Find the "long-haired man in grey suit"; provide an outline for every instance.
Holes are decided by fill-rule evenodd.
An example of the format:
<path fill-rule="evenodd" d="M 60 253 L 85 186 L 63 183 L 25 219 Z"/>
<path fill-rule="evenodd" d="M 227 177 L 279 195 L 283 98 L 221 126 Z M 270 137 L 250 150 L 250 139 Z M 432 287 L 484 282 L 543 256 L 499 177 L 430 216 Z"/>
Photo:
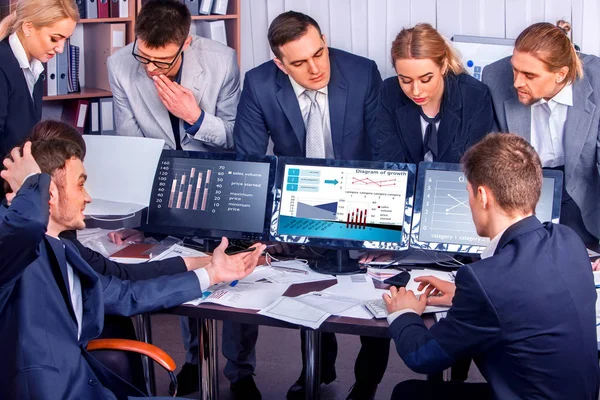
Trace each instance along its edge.
<path fill-rule="evenodd" d="M 174 0 L 151 0 L 143 6 L 136 19 L 135 30 L 136 40 L 108 58 L 109 79 L 114 99 L 116 134 L 124 136 L 140 136 L 165 139 L 167 148 L 202 151 L 233 148 L 232 134 L 240 92 L 237 58 L 234 50 L 217 42 L 190 34 L 191 16 L 187 6 Z"/>
<path fill-rule="evenodd" d="M 585 243 L 598 243 L 600 236 L 600 208 L 597 203 L 600 196 L 600 60 L 597 56 L 577 54 L 573 45 L 562 29 L 548 23 L 537 23 L 526 28 L 516 40 L 513 56 L 498 61 L 484 68 L 483 81 L 489 86 L 492 97 L 497 127 L 500 131 L 517 133 L 529 141 L 540 156 L 543 168 L 563 169 L 565 176 L 560 222 L 573 228 Z"/>

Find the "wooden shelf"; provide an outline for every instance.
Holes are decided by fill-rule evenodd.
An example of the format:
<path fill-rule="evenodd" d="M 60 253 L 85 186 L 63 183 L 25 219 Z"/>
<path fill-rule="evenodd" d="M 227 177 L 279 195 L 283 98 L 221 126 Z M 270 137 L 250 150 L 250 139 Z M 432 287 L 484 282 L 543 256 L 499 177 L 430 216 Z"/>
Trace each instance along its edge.
<path fill-rule="evenodd" d="M 78 22 L 83 24 L 94 23 L 123 23 L 132 22 L 133 19 L 131 17 L 127 18 L 100 18 L 82 19 Z"/>
<path fill-rule="evenodd" d="M 238 19 L 238 15 L 226 15 L 213 14 L 209 15 L 206 15 L 192 16 L 192 20 L 227 20 Z"/>
<path fill-rule="evenodd" d="M 44 96 L 43 99 L 44 101 L 63 100 L 76 99 L 87 98 L 108 97 L 112 97 L 112 92 L 100 89 L 81 87 L 81 92 L 71 93 L 64 95 Z"/>

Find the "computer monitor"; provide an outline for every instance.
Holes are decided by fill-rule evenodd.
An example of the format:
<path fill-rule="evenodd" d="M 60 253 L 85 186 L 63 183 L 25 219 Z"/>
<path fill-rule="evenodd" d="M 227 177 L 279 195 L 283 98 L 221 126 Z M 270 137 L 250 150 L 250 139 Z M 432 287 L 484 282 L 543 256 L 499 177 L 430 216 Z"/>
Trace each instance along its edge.
<path fill-rule="evenodd" d="M 142 229 L 150 232 L 209 238 L 224 237 L 247 240 L 268 240 L 273 200 L 273 188 L 276 171 L 276 158 L 272 156 L 248 156 L 231 153 L 216 153 L 164 150 L 159 161 L 153 185 L 150 204 Z"/>
<path fill-rule="evenodd" d="M 426 250 L 474 254 L 481 253 L 489 243 L 489 239 L 481 237 L 477 234 L 472 218 L 468 200 L 467 183 L 460 164 L 421 162 L 418 169 L 417 185 L 411 233 L 411 247 Z M 551 221 L 557 223 L 560 215 L 563 181 L 563 172 L 554 170 L 543 170 L 543 182 L 541 196 L 536 208 L 536 215 L 541 222 Z"/>
<path fill-rule="evenodd" d="M 279 157 L 276 209 L 271 230 L 272 239 L 282 242 L 337 249 L 405 250 L 409 245 L 410 230 L 416 169 L 414 164 L 351 161 Z"/>

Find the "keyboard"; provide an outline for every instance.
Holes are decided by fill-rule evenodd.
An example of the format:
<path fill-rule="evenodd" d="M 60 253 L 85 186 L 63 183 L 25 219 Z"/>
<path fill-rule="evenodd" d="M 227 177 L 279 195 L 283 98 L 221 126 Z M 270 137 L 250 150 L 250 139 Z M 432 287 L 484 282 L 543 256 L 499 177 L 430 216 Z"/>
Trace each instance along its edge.
<path fill-rule="evenodd" d="M 387 318 L 388 314 L 384 300 L 380 299 L 381 300 L 373 300 L 367 301 L 363 303 L 369 312 L 371 312 L 376 319 L 380 319 Z"/>

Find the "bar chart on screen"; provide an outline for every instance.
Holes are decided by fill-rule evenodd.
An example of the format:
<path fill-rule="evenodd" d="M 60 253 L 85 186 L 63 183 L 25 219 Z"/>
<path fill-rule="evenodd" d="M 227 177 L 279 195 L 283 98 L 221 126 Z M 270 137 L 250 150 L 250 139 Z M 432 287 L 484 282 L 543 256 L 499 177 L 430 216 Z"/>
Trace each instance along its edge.
<path fill-rule="evenodd" d="M 179 209 L 206 211 L 207 207 L 207 203 L 210 195 L 211 179 L 213 176 L 213 170 L 209 168 L 205 169 L 194 167 L 187 168 L 179 167 L 173 167 L 170 184 L 167 185 L 170 189 L 167 207 Z"/>

